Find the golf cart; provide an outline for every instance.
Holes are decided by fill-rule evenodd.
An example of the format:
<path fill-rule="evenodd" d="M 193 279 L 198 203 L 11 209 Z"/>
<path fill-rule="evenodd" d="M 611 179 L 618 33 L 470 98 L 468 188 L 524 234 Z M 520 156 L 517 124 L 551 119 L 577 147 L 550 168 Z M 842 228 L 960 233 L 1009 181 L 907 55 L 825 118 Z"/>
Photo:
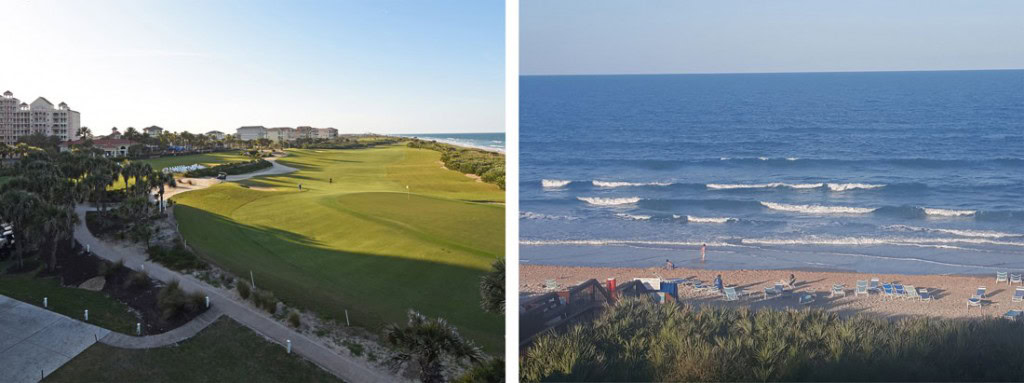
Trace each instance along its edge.
<path fill-rule="evenodd" d="M 215 177 L 220 180 L 225 180 L 227 176 L 227 174 L 223 172 L 221 172 Z"/>

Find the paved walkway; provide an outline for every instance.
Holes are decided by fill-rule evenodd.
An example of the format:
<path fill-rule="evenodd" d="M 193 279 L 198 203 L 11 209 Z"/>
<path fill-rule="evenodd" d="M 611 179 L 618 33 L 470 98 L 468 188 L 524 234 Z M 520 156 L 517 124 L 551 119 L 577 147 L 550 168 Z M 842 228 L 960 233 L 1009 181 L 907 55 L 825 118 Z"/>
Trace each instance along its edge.
<path fill-rule="evenodd" d="M 90 233 L 85 225 L 85 212 L 96 209 L 80 204 L 75 210 L 81 219 L 75 228 L 74 237 L 84 246 L 88 246 L 95 255 L 114 262 L 123 260 L 126 266 L 138 270 L 142 264 L 150 277 L 166 282 L 178 280 L 182 289 L 188 292 L 199 292 L 210 297 L 212 305 L 220 309 L 222 313 L 269 339 L 283 345 L 286 340 L 291 340 L 293 351 L 342 379 L 351 382 L 377 382 L 400 381 L 399 377 L 373 368 L 366 362 L 347 355 L 339 354 L 274 320 L 264 311 L 258 310 L 240 302 L 235 301 L 222 290 L 213 287 L 197 279 L 166 268 L 159 264 L 147 261 L 147 256 L 141 246 L 122 246 L 101 241 Z"/>
<path fill-rule="evenodd" d="M 194 336 L 214 322 L 223 314 L 218 306 L 211 305 L 210 309 L 180 327 L 164 333 L 139 337 L 127 335 L 115 332 L 111 332 L 105 336 L 99 339 L 99 342 L 115 347 L 131 349 L 142 349 L 169 346 L 188 339 Z"/>
<path fill-rule="evenodd" d="M 0 295 L 0 383 L 39 382 L 43 375 L 48 375 L 95 343 L 96 339 L 108 335 L 110 331 L 45 309 Z"/>

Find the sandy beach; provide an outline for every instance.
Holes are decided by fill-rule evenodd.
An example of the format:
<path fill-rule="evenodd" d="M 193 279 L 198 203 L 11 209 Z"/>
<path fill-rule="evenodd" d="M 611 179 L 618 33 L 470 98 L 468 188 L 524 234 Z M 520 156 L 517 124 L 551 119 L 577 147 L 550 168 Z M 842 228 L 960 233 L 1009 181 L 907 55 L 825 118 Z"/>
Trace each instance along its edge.
<path fill-rule="evenodd" d="M 646 268 L 617 268 L 520 265 L 520 287 L 521 299 L 539 293 L 550 291 L 544 288 L 545 281 L 553 279 L 561 290 L 595 278 L 604 284 L 607 278 L 616 278 L 619 285 L 634 278 L 696 278 L 708 284 L 720 273 L 725 286 L 735 286 L 741 291 L 742 297 L 739 301 L 725 302 L 718 293 L 698 292 L 688 286 L 679 286 L 679 299 L 686 303 L 699 305 L 708 304 L 732 307 L 741 307 L 781 309 L 811 307 L 836 312 L 843 316 L 862 314 L 893 318 L 912 316 L 924 316 L 954 318 L 1001 316 L 1011 309 L 1024 309 L 1024 303 L 1011 301 L 1015 289 L 1021 285 L 995 284 L 995 273 L 989 276 L 872 274 L 845 272 L 794 270 L 723 270 L 678 268 L 671 270 L 656 267 Z M 855 296 L 856 280 L 868 280 L 878 277 L 881 282 L 895 282 L 929 289 L 935 298 L 931 301 L 905 299 L 885 300 L 878 294 Z M 790 274 L 794 274 L 797 280 L 794 292 L 815 294 L 817 301 L 807 306 L 798 305 L 795 293 L 763 299 L 763 290 L 781 280 L 788 279 Z M 967 300 L 980 285 L 988 288 L 981 308 L 967 306 Z M 846 297 L 830 298 L 829 293 L 834 283 L 845 284 Z M 1006 270 L 1015 273 L 1019 270 Z"/>

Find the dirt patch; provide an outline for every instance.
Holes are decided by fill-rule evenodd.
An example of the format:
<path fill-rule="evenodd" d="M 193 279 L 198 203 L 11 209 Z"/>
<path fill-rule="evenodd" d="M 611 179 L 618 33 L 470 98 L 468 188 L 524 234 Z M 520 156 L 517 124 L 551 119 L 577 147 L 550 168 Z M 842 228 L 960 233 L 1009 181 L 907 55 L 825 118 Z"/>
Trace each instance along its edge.
<path fill-rule="evenodd" d="M 263 187 L 251 186 L 248 188 L 252 190 L 263 191 L 277 191 L 277 189 L 272 187 Z"/>
<path fill-rule="evenodd" d="M 473 174 L 463 174 L 466 176 L 478 182 L 483 182 L 481 178 L 483 177 Z"/>

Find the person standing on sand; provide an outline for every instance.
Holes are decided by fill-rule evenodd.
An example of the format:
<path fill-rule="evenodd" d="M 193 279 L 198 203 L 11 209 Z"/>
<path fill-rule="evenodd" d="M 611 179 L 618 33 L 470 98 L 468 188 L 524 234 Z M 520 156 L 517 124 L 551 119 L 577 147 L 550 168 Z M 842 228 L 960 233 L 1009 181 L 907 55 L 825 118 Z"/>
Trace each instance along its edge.
<path fill-rule="evenodd" d="M 666 259 L 666 262 L 664 268 L 667 270 L 673 270 L 675 267 L 673 263 L 668 259 Z"/>
<path fill-rule="evenodd" d="M 724 288 L 723 280 L 722 279 L 721 274 L 718 274 L 715 278 L 713 282 L 713 285 L 717 290 L 722 291 Z"/>
<path fill-rule="evenodd" d="M 706 242 L 704 245 L 703 243 L 700 249 L 701 261 L 701 263 L 704 263 L 706 259 L 705 257 L 706 251 Z"/>

